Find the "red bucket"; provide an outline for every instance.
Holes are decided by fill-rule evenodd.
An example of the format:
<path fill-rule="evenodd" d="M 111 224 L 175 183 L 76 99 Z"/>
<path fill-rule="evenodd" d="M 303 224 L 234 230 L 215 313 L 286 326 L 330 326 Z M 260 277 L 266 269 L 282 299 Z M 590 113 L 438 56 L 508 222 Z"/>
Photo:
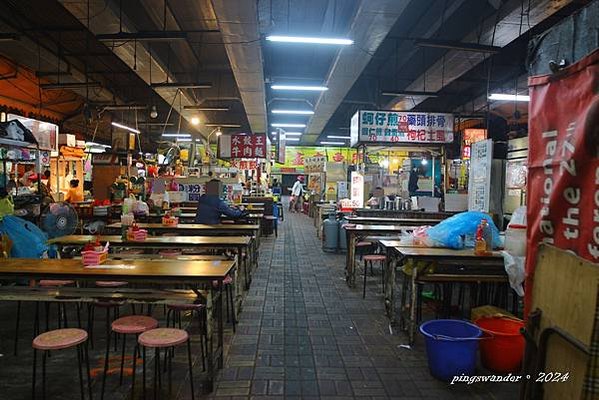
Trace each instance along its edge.
<path fill-rule="evenodd" d="M 524 352 L 525 344 L 524 338 L 519 330 L 524 326 L 524 322 L 516 319 L 497 317 L 484 317 L 473 322 L 482 329 L 487 334 L 492 337 L 480 341 L 481 359 L 484 367 L 496 373 L 513 373 L 519 371 Z"/>

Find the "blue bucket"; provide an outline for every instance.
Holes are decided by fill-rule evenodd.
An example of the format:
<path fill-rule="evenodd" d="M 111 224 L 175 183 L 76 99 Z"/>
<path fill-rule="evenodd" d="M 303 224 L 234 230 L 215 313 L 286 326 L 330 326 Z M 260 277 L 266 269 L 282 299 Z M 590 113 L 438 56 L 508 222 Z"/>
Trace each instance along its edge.
<path fill-rule="evenodd" d="M 461 320 L 442 319 L 427 321 L 420 326 L 420 331 L 425 338 L 429 368 L 432 376 L 443 381 L 450 381 L 453 377 L 461 374 L 470 375 L 474 373 L 476 365 L 476 355 L 478 347 L 478 343 L 483 333 L 476 325 Z"/>

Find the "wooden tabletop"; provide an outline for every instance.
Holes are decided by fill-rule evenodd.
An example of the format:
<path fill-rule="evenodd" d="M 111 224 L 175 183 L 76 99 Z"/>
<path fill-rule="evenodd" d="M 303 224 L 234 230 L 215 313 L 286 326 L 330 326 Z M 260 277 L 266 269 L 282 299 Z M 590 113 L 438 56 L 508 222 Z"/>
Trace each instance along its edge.
<path fill-rule="evenodd" d="M 63 279 L 104 279 L 108 278 L 120 280 L 148 279 L 165 280 L 187 282 L 193 281 L 220 280 L 225 278 L 236 264 L 234 260 L 190 261 L 166 260 L 110 260 L 98 267 L 84 267 L 81 260 L 71 259 L 2 259 L 0 263 L 0 276 Z"/>
<path fill-rule="evenodd" d="M 186 212 L 182 213 L 178 216 L 181 219 L 193 219 L 197 216 L 195 212 L 191 213 L 184 213 Z M 249 218 L 263 218 L 265 214 L 261 213 L 251 213 L 245 217 Z M 150 212 L 149 217 L 160 218 L 164 215 L 162 214 L 151 213 Z M 228 218 L 226 217 L 221 217 L 224 218 Z"/>
<path fill-rule="evenodd" d="M 213 225 L 203 224 L 179 224 L 176 226 L 170 226 L 159 223 L 137 223 L 137 226 L 142 229 L 149 230 L 187 230 L 208 231 L 212 230 L 243 231 L 247 231 L 249 230 L 256 231 L 260 229 L 260 225 L 250 224 L 217 224 Z M 107 228 L 116 229 L 121 229 L 122 225 L 121 223 L 114 223 L 107 226 Z"/>
<path fill-rule="evenodd" d="M 187 247 L 220 246 L 247 246 L 252 239 L 248 236 L 173 236 L 155 237 L 149 236 L 145 241 L 123 241 L 121 235 L 101 235 L 97 236 L 89 235 L 69 235 L 48 240 L 48 244 L 75 245 L 84 245 L 91 242 L 95 242 L 97 237 L 101 243 L 109 242 L 112 244 L 125 244 L 129 247 Z"/>
<path fill-rule="evenodd" d="M 374 224 L 384 224 L 411 225 L 434 225 L 444 220 L 441 218 L 400 218 L 378 217 L 349 217 L 345 218 L 351 223 Z"/>
<path fill-rule="evenodd" d="M 353 224 L 349 225 L 344 225 L 344 228 L 349 231 L 358 231 L 381 232 L 393 232 L 397 231 L 414 230 L 420 227 L 409 226 L 391 225 L 385 225 Z"/>
<path fill-rule="evenodd" d="M 500 252 L 494 251 L 491 255 L 481 256 L 475 254 L 473 249 L 464 249 L 456 250 L 456 249 L 432 247 L 410 246 L 404 246 L 400 245 L 395 247 L 395 249 L 406 257 L 429 258 L 474 258 L 484 260 L 494 259 L 503 260 L 503 258 Z"/>

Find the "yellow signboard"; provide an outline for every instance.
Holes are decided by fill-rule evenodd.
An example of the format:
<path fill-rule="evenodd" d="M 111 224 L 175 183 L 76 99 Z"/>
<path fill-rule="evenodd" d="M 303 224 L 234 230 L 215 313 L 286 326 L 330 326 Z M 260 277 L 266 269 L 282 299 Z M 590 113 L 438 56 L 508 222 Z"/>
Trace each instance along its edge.
<path fill-rule="evenodd" d="M 294 168 L 299 171 L 303 170 L 306 158 L 325 157 L 328 162 L 342 163 L 345 162 L 349 164 L 354 162 L 356 155 L 356 150 L 348 148 L 328 147 L 291 146 L 287 146 L 285 150 L 286 151 L 285 162 L 284 164 L 275 163 L 275 168 Z"/>

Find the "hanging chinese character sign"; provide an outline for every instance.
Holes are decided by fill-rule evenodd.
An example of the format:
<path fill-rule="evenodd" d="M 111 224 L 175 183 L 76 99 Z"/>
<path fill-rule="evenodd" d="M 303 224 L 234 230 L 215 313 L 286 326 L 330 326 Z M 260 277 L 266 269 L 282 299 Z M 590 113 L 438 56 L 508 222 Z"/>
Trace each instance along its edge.
<path fill-rule="evenodd" d="M 350 195 L 351 202 L 351 208 L 362 208 L 364 205 L 364 176 L 356 171 L 351 171 L 351 197 Z"/>
<path fill-rule="evenodd" d="M 354 146 L 360 143 L 394 143 L 398 144 L 411 143 L 449 143 L 453 141 L 454 118 L 452 114 L 407 112 L 383 111 L 362 111 L 357 112 L 352 118 L 350 127 L 351 137 L 351 145 Z"/>
<path fill-rule="evenodd" d="M 253 158 L 266 158 L 267 154 L 268 142 L 265 134 L 256 134 L 252 135 L 242 134 L 235 134 L 233 135 L 223 135 L 219 137 L 219 145 L 218 154 L 219 158 L 230 159 Z"/>

